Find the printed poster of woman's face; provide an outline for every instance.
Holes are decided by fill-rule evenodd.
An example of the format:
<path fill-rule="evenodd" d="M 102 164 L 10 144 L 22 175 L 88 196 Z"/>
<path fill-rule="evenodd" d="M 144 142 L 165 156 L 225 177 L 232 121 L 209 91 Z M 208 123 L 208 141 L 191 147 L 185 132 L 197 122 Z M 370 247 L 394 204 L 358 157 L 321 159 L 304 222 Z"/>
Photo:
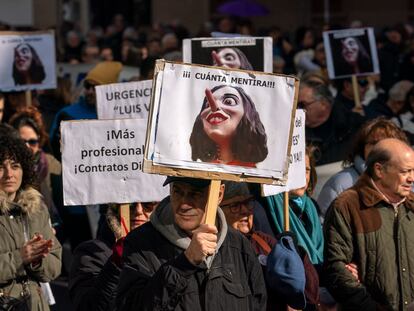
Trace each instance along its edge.
<path fill-rule="evenodd" d="M 328 69 L 331 78 L 348 77 L 354 75 L 365 75 L 379 72 L 379 67 L 374 35 L 371 28 L 367 28 L 363 29 L 349 29 L 324 33 L 324 38 L 329 40 L 327 52 L 328 62 Z"/>
<path fill-rule="evenodd" d="M 196 168 L 201 163 L 243 167 L 247 170 L 252 169 L 259 169 L 265 171 L 283 169 L 286 155 L 282 152 L 287 149 L 294 92 L 294 88 L 286 87 L 286 80 L 280 77 L 274 88 L 248 85 L 238 85 L 221 81 L 216 82 L 197 80 L 176 79 L 181 73 L 172 74 L 169 70 L 165 70 L 158 118 L 156 152 L 160 157 L 187 162 L 195 162 L 191 165 Z M 206 76 L 205 72 L 210 73 L 212 77 L 218 70 L 201 68 L 198 77 Z M 170 98 L 174 98 L 174 103 L 168 104 Z M 275 77 L 270 76 L 269 81 L 275 81 Z M 191 72 L 192 77 L 196 76 L 195 72 Z M 242 77 L 249 77 L 247 73 Z"/>
<path fill-rule="evenodd" d="M 53 36 L 49 35 L 23 36 L 0 36 L 0 56 L 4 59 L 10 60 L 10 62 L 4 62 L 0 64 L 0 68 L 5 70 L 1 72 L 10 72 L 10 75 L 3 75 L 0 79 L 0 89 L 5 90 L 45 89 L 48 88 L 54 88 L 56 85 L 55 62 L 54 41 Z"/>
<path fill-rule="evenodd" d="M 231 44 L 235 39 L 215 38 L 213 39 L 193 39 L 188 47 L 191 51 L 191 58 L 188 58 L 189 51 L 187 49 L 187 44 L 184 45 L 184 61 L 199 64 L 217 66 L 221 66 L 232 69 L 252 70 L 259 71 L 270 72 L 266 65 L 272 63 L 272 53 L 271 48 L 267 49 L 267 38 L 261 38 L 251 39 L 254 43 L 243 45 L 240 44 L 236 45 Z M 266 61 L 265 57 L 270 58 Z M 212 42 L 211 45 L 207 43 Z M 220 44 L 217 42 L 223 42 Z"/>

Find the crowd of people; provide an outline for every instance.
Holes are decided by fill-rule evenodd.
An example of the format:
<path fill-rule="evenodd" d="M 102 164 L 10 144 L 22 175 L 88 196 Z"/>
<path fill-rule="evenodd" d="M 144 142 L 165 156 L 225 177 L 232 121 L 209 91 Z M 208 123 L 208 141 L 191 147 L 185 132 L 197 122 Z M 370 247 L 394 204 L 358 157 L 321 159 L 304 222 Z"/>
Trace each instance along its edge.
<path fill-rule="evenodd" d="M 414 150 L 414 25 L 402 24 L 375 31 L 380 70 L 380 75 L 358 76 L 356 89 L 349 78 L 332 80 L 328 78 L 322 33 L 310 27 L 297 28 L 294 41 L 277 26 L 256 31 L 251 23 L 227 17 L 205 24 L 197 31 L 190 31 L 178 24 L 158 25 L 149 28 L 129 26 L 122 15 L 115 15 L 112 23 L 105 28 L 93 27 L 87 34 L 81 34 L 75 24 L 65 24 L 60 35 L 66 40 L 57 43 L 57 62 L 92 65 L 81 84 L 81 96 L 74 98 L 71 83 L 64 77 L 58 78 L 57 89 L 31 91 L 32 105 L 28 106 L 25 92 L 0 92 L 0 307 L 23 308 L 17 310 L 48 310 L 54 299 L 49 284 L 61 274 L 68 278 L 68 291 L 74 310 L 414 310 L 414 241 L 411 237 L 414 213 Z M 284 231 L 283 194 L 262 197 L 259 184 L 224 182 L 220 185 L 216 225 L 204 224 L 210 180 L 167 176 L 163 187 L 170 187 L 170 195 L 159 202 L 135 202 L 130 204 L 130 232 L 123 237 L 118 204 L 63 207 L 59 125 L 64 120 L 97 119 L 95 86 L 118 82 L 123 65 L 137 67 L 138 80 L 152 79 L 156 59 L 182 60 L 181 43 L 184 38 L 210 36 L 212 31 L 250 35 L 271 36 L 273 40 L 273 72 L 297 75 L 300 79 L 297 106 L 306 110 L 306 186 L 288 192 L 290 231 Z M 253 167 L 267 155 L 266 133 L 259 119 L 257 140 L 262 140 L 266 150 L 254 150 L 245 142 L 239 142 L 236 150 L 227 150 L 212 138 L 191 135 L 192 158 L 221 162 L 225 154 L 234 156 L 226 162 Z M 203 113 L 223 104 L 212 95 L 228 89 L 240 98 L 246 98 L 238 88 L 222 86 L 208 91 L 194 126 L 202 126 Z M 317 183 L 316 166 L 343 161 L 343 169 L 329 178 L 318 194 L 314 192 Z M 213 65 L 226 65 L 226 48 L 212 53 Z M 16 59 L 31 51 L 24 45 L 15 51 Z M 254 103 L 244 102 L 239 107 L 248 105 L 255 112 Z M 342 29 L 345 25 L 324 28 Z"/>

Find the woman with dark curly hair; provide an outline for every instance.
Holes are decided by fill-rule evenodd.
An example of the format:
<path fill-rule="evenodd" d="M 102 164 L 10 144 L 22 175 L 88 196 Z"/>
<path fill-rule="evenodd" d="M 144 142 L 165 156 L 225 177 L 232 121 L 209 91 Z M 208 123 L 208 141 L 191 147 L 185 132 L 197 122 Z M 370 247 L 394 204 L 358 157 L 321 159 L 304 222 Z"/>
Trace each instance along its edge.
<path fill-rule="evenodd" d="M 46 76 L 45 72 L 44 67 L 35 49 L 31 45 L 26 43 L 23 43 L 16 46 L 14 50 L 14 56 L 13 71 L 12 73 L 14 81 L 16 85 L 39 84 L 44 80 Z"/>
<path fill-rule="evenodd" d="M 206 88 L 206 93 L 201 110 L 195 121 L 190 138 L 190 143 L 192 150 L 192 160 L 250 167 L 256 167 L 257 162 L 262 162 L 267 156 L 268 152 L 267 145 L 267 138 L 264 127 L 253 102 L 243 89 L 239 87 L 224 85 L 219 85 L 210 90 Z"/>
<path fill-rule="evenodd" d="M 36 179 L 33 164 L 32 154 L 21 139 L 5 136 L 0 136 L 0 295 L 2 303 L 10 302 L 14 298 L 23 304 L 27 304 L 27 310 L 50 310 L 47 302 L 41 291 L 39 283 L 52 281 L 60 274 L 61 266 L 61 246 L 54 236 L 50 223 L 49 213 L 38 191 L 33 188 Z"/>
<path fill-rule="evenodd" d="M 43 151 L 43 147 L 45 147 L 48 142 L 48 135 L 45 128 L 42 116 L 38 109 L 34 107 L 26 107 L 28 108 L 21 109 L 10 118 L 9 123 L 11 125 L 19 132 L 20 136 L 24 141 L 33 154 L 35 162 L 35 170 L 37 177 L 37 183 L 40 187 L 40 191 L 52 215 L 52 217 L 57 216 L 53 199 L 53 193 L 52 175 L 58 176 L 61 175 L 61 163 L 50 154 Z M 57 219 L 53 219 L 54 223 Z"/>
<path fill-rule="evenodd" d="M 213 50 L 212 55 L 213 65 L 217 66 L 221 66 L 236 69 L 253 70 L 253 68 L 246 56 L 240 49 L 232 47 L 228 47 L 217 50 L 217 52 Z"/>

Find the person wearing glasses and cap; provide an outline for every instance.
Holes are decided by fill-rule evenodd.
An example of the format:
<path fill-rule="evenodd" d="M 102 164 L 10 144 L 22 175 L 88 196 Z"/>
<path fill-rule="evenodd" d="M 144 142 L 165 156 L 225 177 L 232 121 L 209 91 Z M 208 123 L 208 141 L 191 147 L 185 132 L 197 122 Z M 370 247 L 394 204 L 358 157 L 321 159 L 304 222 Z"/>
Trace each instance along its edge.
<path fill-rule="evenodd" d="M 335 104 L 340 105 L 344 107 L 347 113 L 357 113 L 356 117 L 360 118 L 360 123 L 365 121 L 364 117 L 365 113 L 361 106 L 356 106 L 355 97 L 352 83 L 351 78 L 335 79 L 334 83 L 338 91 L 334 101 Z M 363 76 L 358 76 L 357 80 L 360 103 L 362 103 L 369 88 L 369 82 L 367 77 Z"/>
<path fill-rule="evenodd" d="M 247 183 L 229 182 L 225 182 L 225 191 L 223 200 L 220 206 L 224 213 L 226 218 L 227 224 L 231 227 L 242 233 L 250 242 L 262 267 L 266 282 L 268 293 L 267 310 L 293 310 L 298 309 L 313 310 L 318 302 L 319 298 L 318 288 L 319 286 L 319 278 L 317 272 L 313 266 L 305 250 L 296 245 L 289 247 L 292 245 L 284 245 L 288 239 L 293 242 L 293 238 L 283 237 L 282 245 L 275 249 L 276 244 L 280 243 L 274 237 L 255 229 L 254 224 L 254 209 L 260 206 L 251 192 Z M 294 262 L 294 267 L 290 266 Z M 308 303 L 308 309 L 305 308 Z"/>
<path fill-rule="evenodd" d="M 179 177 L 168 177 L 163 185 L 170 185 L 170 195 L 162 201 L 150 218 L 149 222 L 130 233 L 125 239 L 123 253 L 123 269 L 121 273 L 118 289 L 117 306 L 119 311 L 136 310 L 190 310 L 194 311 L 209 310 L 266 310 L 266 289 L 260 265 L 249 242 L 242 235 L 227 224 L 223 211 L 218 207 L 215 225 L 204 224 L 205 212 L 209 191 L 210 180 Z M 223 197 L 225 187 L 223 183 L 219 190 L 219 205 Z"/>
<path fill-rule="evenodd" d="M 117 204 L 110 204 L 106 213 L 105 219 L 98 230 L 97 238 L 93 240 L 83 242 L 75 249 L 69 277 L 69 295 L 75 310 L 97 311 L 115 310 L 115 305 L 116 291 L 121 270 L 122 264 L 122 258 L 123 244 L 125 237 L 122 237 L 122 228 L 126 224 L 119 218 L 119 210 L 120 206 Z M 160 202 L 136 202 L 130 204 L 130 230 L 132 231 L 148 221 L 152 213 L 157 207 Z"/>

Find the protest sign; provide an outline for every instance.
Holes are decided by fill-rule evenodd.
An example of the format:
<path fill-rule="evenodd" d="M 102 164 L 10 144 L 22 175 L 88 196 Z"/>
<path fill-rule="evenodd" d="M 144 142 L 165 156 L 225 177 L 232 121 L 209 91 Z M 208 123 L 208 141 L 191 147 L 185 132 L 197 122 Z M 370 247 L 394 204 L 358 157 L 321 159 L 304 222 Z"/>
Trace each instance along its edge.
<path fill-rule="evenodd" d="M 299 108 L 296 112 L 292 140 L 291 153 L 289 159 L 289 164 L 288 177 L 286 186 L 268 185 L 264 184 L 262 187 L 263 196 L 268 196 L 304 187 L 306 184 L 306 173 L 305 150 L 306 146 L 305 131 L 305 111 Z"/>
<path fill-rule="evenodd" d="M 272 37 L 228 37 L 226 38 L 196 38 L 183 40 L 183 61 L 190 63 L 208 65 L 218 65 L 216 56 L 227 68 L 237 69 L 252 70 L 268 72 L 273 72 L 273 64 Z"/>
<path fill-rule="evenodd" d="M 158 61 L 156 67 L 156 74 L 154 88 L 152 93 L 149 126 L 147 134 L 144 171 L 175 175 L 196 176 L 206 178 L 251 181 L 275 184 L 284 183 L 287 172 L 291 138 L 293 127 L 293 117 L 296 106 L 298 81 L 295 77 L 214 67 Z"/>
<path fill-rule="evenodd" d="M 54 35 L 53 31 L 41 32 L 0 32 L 0 67 L 0 91 L 16 91 L 42 89 L 51 89 L 56 88 L 56 67 L 55 44 Z"/>
<path fill-rule="evenodd" d="M 145 80 L 145 81 L 110 84 L 98 86 L 95 86 L 97 102 L 97 111 L 99 119 L 110 119 L 143 118 L 147 119 L 149 109 L 149 105 L 151 96 L 152 80 Z"/>
<path fill-rule="evenodd" d="M 374 33 L 373 28 L 362 28 L 358 29 L 348 29 L 328 31 L 324 32 L 323 35 L 326 56 L 328 73 L 330 79 L 342 78 L 361 75 L 378 74 L 379 72 L 379 65 Z"/>
<path fill-rule="evenodd" d="M 77 121 L 63 121 L 61 125 L 64 205 L 80 205 L 110 203 L 124 203 L 158 201 L 168 195 L 168 189 L 162 186 L 165 177 L 142 173 L 142 165 L 147 119 L 125 119 L 123 120 L 99 120 Z"/>

